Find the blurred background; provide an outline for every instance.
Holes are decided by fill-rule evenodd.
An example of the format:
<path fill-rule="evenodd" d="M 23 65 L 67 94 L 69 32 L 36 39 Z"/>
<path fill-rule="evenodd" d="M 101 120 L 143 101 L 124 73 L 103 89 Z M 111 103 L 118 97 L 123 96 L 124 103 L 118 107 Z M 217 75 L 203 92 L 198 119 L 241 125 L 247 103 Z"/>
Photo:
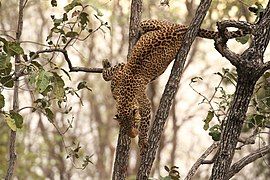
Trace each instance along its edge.
<path fill-rule="evenodd" d="M 71 80 L 63 74 L 66 85 L 76 87 L 80 81 L 87 81 L 88 85 L 93 91 L 84 90 L 77 93 L 82 97 L 70 96 L 66 107 L 73 107 L 69 114 L 58 111 L 55 107 L 53 111 L 55 116 L 54 125 L 41 113 L 26 109 L 21 112 L 24 118 L 24 124 L 22 129 L 18 130 L 17 137 L 17 160 L 14 179 L 82 179 L 105 180 L 111 177 L 119 127 L 118 123 L 113 118 L 116 111 L 114 101 L 110 92 L 110 83 L 103 81 L 101 74 L 77 72 L 70 73 Z M 233 66 L 214 49 L 214 41 L 197 38 L 189 54 L 185 69 L 177 95 L 173 103 L 171 110 L 152 171 L 151 176 L 158 179 L 160 175 L 165 176 L 164 166 L 178 166 L 182 179 L 186 174 L 193 164 L 206 149 L 212 144 L 213 140 L 203 128 L 205 123 L 203 121 L 206 117 L 210 107 L 204 100 L 204 96 L 210 99 L 215 92 L 215 87 L 219 86 L 220 78 L 218 72 L 223 73 L 226 68 L 234 75 Z M 89 67 L 101 67 L 102 59 L 109 59 L 112 63 L 125 62 L 128 48 L 128 40 L 130 5 L 130 0 L 89 0 L 83 2 L 97 8 L 86 8 L 89 12 L 90 26 L 94 28 L 98 27 L 100 22 L 94 15 L 99 12 L 103 14 L 100 18 L 111 27 L 94 32 L 86 41 L 78 41 L 67 49 L 73 65 Z M 24 22 L 22 38 L 22 46 L 26 52 L 35 51 L 45 49 L 46 39 L 52 26 L 51 15 L 59 16 L 63 14 L 63 7 L 71 1 L 60 0 L 57 7 L 52 7 L 49 0 L 29 0 L 24 10 Z M 195 13 L 200 0 L 173 0 L 167 1 L 149 0 L 144 2 L 143 13 L 143 19 L 153 19 L 168 20 L 172 22 L 188 25 Z M 239 1 L 227 0 L 213 0 L 211 7 L 203 23 L 202 28 L 214 30 L 216 22 L 227 19 L 244 20 L 254 23 L 256 17 L 247 9 L 256 2 L 249 0 Z M 7 35 L 15 36 L 18 13 L 18 2 L 14 0 L 2 1 L 0 12 L 0 35 Z M 269 167 L 270 157 L 267 156 L 246 167 L 233 178 L 238 180 L 255 179 L 266 180 L 270 173 Z M 8 162 L 9 127 L 1 119 L 0 124 L 0 178 L 4 177 Z M 149 85 L 148 94 L 152 103 L 153 115 L 158 106 L 159 101 L 170 73 L 171 65 L 164 74 Z M 20 108 L 30 106 L 37 96 L 22 77 L 19 98 Z M 129 179 L 134 179 L 136 174 L 139 161 L 139 154 L 137 140 L 132 139 L 130 165 L 128 171 Z M 235 156 L 235 160 L 239 159 L 269 140 L 267 136 L 262 135 L 255 144 L 243 147 Z M 211 165 L 202 165 L 193 179 L 208 179 L 211 169 Z M 230 40 L 229 45 L 236 52 L 242 52 L 248 44 L 243 45 L 235 40 Z M 57 54 L 54 61 L 58 66 L 68 71 L 68 67 L 61 54 Z M 5 110 L 9 110 L 12 105 L 12 91 L 8 89 L 5 92 L 6 102 Z M 228 96 L 234 92 L 235 86 L 229 82 L 225 82 L 221 85 Z M 73 161 L 66 157 L 71 153 L 67 149 L 79 147 L 79 157 Z M 91 162 L 85 169 L 81 170 L 84 155 L 89 155 Z M 202 77 L 197 82 L 190 85 L 191 79 L 195 77 Z M 264 56 L 269 57 L 269 47 Z M 267 1 L 259 1 L 263 6 Z M 59 131 L 65 132 L 60 136 Z M 216 118 L 211 123 L 215 124 Z M 50 53 L 43 56 L 50 56 Z"/>

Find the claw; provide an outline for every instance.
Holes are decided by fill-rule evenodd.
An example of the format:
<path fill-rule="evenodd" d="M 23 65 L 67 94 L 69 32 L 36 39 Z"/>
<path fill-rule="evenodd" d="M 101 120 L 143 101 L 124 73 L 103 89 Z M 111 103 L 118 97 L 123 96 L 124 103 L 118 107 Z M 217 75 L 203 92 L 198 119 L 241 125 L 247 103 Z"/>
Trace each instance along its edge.
<path fill-rule="evenodd" d="M 106 69 L 111 67 L 111 64 L 108 59 L 103 59 L 102 62 L 103 69 L 104 67 Z"/>

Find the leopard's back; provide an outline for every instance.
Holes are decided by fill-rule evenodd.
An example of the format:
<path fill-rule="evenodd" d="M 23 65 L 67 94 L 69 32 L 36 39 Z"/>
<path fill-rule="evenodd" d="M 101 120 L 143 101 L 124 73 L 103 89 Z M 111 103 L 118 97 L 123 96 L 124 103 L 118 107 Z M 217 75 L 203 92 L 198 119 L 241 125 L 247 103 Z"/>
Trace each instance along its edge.
<path fill-rule="evenodd" d="M 127 68 L 132 69 L 133 74 L 140 76 L 148 83 L 153 79 L 154 79 L 163 73 L 174 58 L 180 46 L 186 31 L 183 27 L 173 26 L 169 26 L 158 30 L 150 31 L 144 34 L 139 40 L 134 47 L 130 58 L 127 63 Z"/>

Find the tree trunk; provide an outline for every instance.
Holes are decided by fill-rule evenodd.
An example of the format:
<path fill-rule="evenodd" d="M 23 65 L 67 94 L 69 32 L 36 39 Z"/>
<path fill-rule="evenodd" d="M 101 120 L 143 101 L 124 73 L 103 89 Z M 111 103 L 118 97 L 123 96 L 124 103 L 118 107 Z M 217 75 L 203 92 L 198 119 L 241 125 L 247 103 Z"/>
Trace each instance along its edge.
<path fill-rule="evenodd" d="M 218 151 L 218 155 L 213 166 L 212 175 L 210 179 L 216 180 L 223 179 L 228 171 L 234 155 L 235 148 L 237 144 L 242 128 L 243 123 L 245 119 L 249 103 L 257 80 L 255 79 L 250 82 L 250 77 L 247 73 L 241 74 L 243 73 L 239 74 L 236 90 L 233 101 L 231 104 L 227 119 L 223 122 L 222 127 L 222 132 L 220 146 L 220 150 Z"/>
<path fill-rule="evenodd" d="M 220 143 L 220 147 L 215 160 L 212 171 L 211 180 L 220 180 L 227 179 L 226 176 L 230 169 L 230 167 L 238 140 L 241 132 L 243 123 L 246 117 L 246 114 L 251 97 L 256 83 L 259 78 L 265 71 L 270 69 L 270 62 L 263 63 L 263 55 L 269 42 L 270 34 L 270 1 L 268 4 L 263 15 L 255 26 L 243 22 L 225 21 L 217 23 L 221 35 L 227 27 L 237 27 L 241 29 L 249 29 L 254 36 L 253 40 L 249 48 L 240 55 L 237 54 L 229 50 L 226 45 L 227 40 L 223 37 L 216 40 L 216 49 L 232 63 L 237 69 L 238 78 L 236 90 L 233 101 L 232 100 L 226 120 L 222 123 L 222 130 Z"/>
<path fill-rule="evenodd" d="M 11 130 L 10 137 L 9 156 L 9 163 L 6 176 L 5 179 L 8 180 L 12 179 L 12 178 L 14 171 L 15 163 L 17 158 L 16 153 L 15 147 L 16 139 L 16 131 Z M 23 14 L 24 0 L 20 0 L 19 3 L 19 11 L 17 28 L 16 35 L 16 42 L 19 42 L 22 33 L 23 21 Z M 19 91 L 19 81 L 17 80 L 16 79 L 14 84 L 13 103 L 13 110 L 16 112 L 19 108 L 18 89 Z M 20 67 L 19 68 L 20 59 L 20 55 L 16 55 L 15 58 L 15 69 L 14 73 L 18 72 Z"/>
<path fill-rule="evenodd" d="M 177 90 L 178 86 L 183 70 L 186 58 L 189 51 L 191 45 L 195 38 L 199 28 L 211 3 L 211 0 L 202 0 L 199 6 L 195 16 L 186 34 L 181 48 L 178 54 L 174 63 L 173 68 L 169 80 L 166 85 L 164 92 L 162 96 L 158 110 L 154 120 L 153 125 L 150 131 L 149 140 L 148 139 L 149 146 L 146 153 L 142 157 L 139 170 L 137 175 L 137 179 L 143 180 L 148 179 L 153 163 L 163 130 L 166 120 L 168 116 L 171 104 Z"/>
<path fill-rule="evenodd" d="M 128 161 L 129 160 L 130 146 L 131 141 L 129 137 L 126 134 L 123 127 L 121 125 L 119 132 L 117 147 L 115 160 L 114 165 L 113 175 L 112 179 L 115 180 L 122 180 L 126 179 L 127 175 Z M 138 28 L 141 21 L 142 7 L 142 0 L 132 0 L 131 5 L 130 27 L 129 34 L 129 47 L 128 58 L 129 56 L 131 51 L 133 47 L 137 41 L 139 37 Z"/>

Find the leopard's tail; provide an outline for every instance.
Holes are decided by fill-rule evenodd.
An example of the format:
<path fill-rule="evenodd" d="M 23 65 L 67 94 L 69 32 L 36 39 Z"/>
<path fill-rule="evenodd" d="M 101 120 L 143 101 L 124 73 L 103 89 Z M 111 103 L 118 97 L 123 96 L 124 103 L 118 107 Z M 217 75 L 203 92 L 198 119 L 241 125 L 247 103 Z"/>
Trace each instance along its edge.
<path fill-rule="evenodd" d="M 199 37 L 210 39 L 214 39 L 218 37 L 219 33 L 220 32 L 214 31 L 203 29 L 199 29 L 198 34 Z M 230 39 L 238 37 L 241 37 L 246 35 L 250 33 L 249 32 L 244 30 L 238 30 L 236 31 L 226 31 L 225 34 L 226 32 L 226 36 L 229 40 Z"/>

